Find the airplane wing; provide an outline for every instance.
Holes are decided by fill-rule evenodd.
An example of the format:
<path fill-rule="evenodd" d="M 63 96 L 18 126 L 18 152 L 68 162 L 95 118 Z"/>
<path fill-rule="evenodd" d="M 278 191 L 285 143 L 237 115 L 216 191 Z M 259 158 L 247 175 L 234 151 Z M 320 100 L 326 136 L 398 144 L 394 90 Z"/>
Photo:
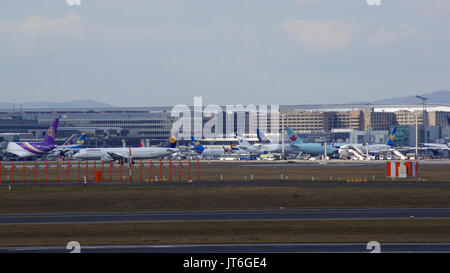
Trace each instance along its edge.
<path fill-rule="evenodd" d="M 108 152 L 107 154 L 114 160 L 120 160 L 127 159 L 130 157 L 126 156 L 125 156 L 121 154 L 113 152 Z"/>

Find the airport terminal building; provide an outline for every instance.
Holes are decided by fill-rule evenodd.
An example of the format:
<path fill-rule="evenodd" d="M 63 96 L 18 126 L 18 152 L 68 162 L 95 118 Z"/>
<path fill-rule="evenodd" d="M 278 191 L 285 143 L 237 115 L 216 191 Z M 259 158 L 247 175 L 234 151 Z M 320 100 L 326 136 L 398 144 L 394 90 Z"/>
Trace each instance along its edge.
<path fill-rule="evenodd" d="M 275 135 L 279 137 L 283 127 L 289 126 L 307 142 L 367 142 L 380 143 L 394 126 L 399 126 L 412 133 L 405 134 L 398 141 L 411 144 L 412 139 L 415 139 L 415 128 L 417 123 L 420 142 L 437 142 L 444 143 L 448 142 L 449 134 L 450 106 L 446 105 L 429 105 L 425 111 L 420 104 L 412 105 L 291 105 L 281 106 L 278 114 L 279 122 L 278 131 L 273 132 L 269 131 L 265 132 L 269 138 Z M 28 109 L 17 112 L 11 109 L 0 109 L 0 138 L 11 141 L 11 134 L 15 134 L 13 139 L 30 140 L 42 139 L 51 121 L 56 117 L 60 118 L 57 139 L 58 144 L 74 133 L 87 134 L 87 143 L 88 147 L 138 146 L 142 140 L 147 145 L 158 145 L 165 142 L 170 133 L 173 124 L 179 118 L 171 116 L 171 107 L 114 107 L 108 108 L 63 109 Z M 241 133 L 248 138 L 251 143 L 257 141 L 255 128 L 270 128 L 271 119 L 270 114 L 257 114 L 254 127 L 248 125 L 252 116 L 252 113 L 245 112 L 243 120 L 239 120 L 234 112 L 233 124 L 226 124 L 227 118 L 223 117 L 223 127 L 236 131 L 241 128 Z M 206 145 L 226 145 L 237 142 L 233 135 L 224 135 L 220 138 L 202 139 Z M 204 126 L 213 116 L 203 115 L 202 120 Z M 182 142 L 183 145 L 189 145 L 189 139 Z"/>

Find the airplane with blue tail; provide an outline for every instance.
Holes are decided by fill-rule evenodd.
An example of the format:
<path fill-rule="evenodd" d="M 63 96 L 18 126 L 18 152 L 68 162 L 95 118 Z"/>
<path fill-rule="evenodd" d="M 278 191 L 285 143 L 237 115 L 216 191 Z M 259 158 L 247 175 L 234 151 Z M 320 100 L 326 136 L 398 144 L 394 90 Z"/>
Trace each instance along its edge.
<path fill-rule="evenodd" d="M 83 135 L 75 140 L 74 140 L 76 136 L 73 135 L 62 145 L 57 146 L 51 153 L 51 156 L 56 156 L 56 157 L 60 156 L 64 156 L 68 155 L 71 156 L 77 152 L 84 147 L 86 140 L 86 136 L 84 133 Z"/>
<path fill-rule="evenodd" d="M 350 155 L 350 151 L 360 157 L 365 157 L 364 153 L 367 154 L 376 154 L 388 152 L 393 152 L 399 156 L 402 157 L 400 152 L 394 148 L 394 141 L 396 137 L 397 127 L 394 127 L 390 133 L 387 139 L 385 144 L 372 144 L 364 145 L 359 143 L 357 144 L 345 144 L 340 146 L 338 152 L 341 157 L 347 157 Z"/>
<path fill-rule="evenodd" d="M 212 148 L 204 147 L 200 142 L 200 141 L 193 139 L 195 138 L 191 136 L 191 143 L 193 146 L 193 150 L 202 156 L 206 158 L 212 158 L 219 157 L 226 154 L 226 152 L 225 148 Z"/>

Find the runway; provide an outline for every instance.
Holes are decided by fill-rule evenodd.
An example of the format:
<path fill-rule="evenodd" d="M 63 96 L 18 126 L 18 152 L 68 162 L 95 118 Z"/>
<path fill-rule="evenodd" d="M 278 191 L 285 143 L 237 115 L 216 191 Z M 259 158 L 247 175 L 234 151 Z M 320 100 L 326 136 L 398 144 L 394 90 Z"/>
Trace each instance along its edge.
<path fill-rule="evenodd" d="M 415 219 L 436 218 L 450 218 L 450 208 L 387 208 L 365 209 L 285 209 L 281 207 L 277 210 L 212 210 L 190 211 L 159 211 L 137 212 L 96 212 L 74 213 L 36 213 L 14 214 L 0 214 L 0 225 L 25 224 L 51 224 L 74 223 L 112 223 L 135 222 L 166 222 L 189 221 L 240 221 L 263 220 L 330 220 L 334 219 L 338 220 L 349 219 L 408 219 L 413 215 Z"/>
<path fill-rule="evenodd" d="M 286 244 L 200 244 L 178 245 L 130 245 L 80 246 L 80 253 L 207 253 L 211 254 L 218 253 L 369 253 L 374 250 L 371 248 L 367 248 L 367 243 L 290 243 Z M 380 243 L 380 252 L 383 253 L 450 253 L 450 243 Z M 66 249 L 66 246 L 51 246 L 49 247 L 0 247 L 0 253 L 69 253 L 72 249 Z"/>

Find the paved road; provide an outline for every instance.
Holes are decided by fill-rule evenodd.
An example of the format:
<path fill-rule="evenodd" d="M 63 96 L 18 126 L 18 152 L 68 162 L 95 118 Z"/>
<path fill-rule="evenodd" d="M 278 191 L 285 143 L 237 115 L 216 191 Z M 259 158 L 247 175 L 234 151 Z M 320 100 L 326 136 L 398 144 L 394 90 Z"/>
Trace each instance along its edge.
<path fill-rule="evenodd" d="M 109 245 L 101 246 L 80 246 L 80 253 L 368 253 L 372 252 L 373 248 L 367 248 L 367 244 L 359 243 L 292 243 L 290 244 L 204 244 L 182 245 L 127 245 L 113 246 Z M 387 253 L 398 252 L 403 253 L 407 252 L 426 253 L 450 253 L 450 243 L 380 243 L 380 253 Z M 66 246 L 53 246 L 49 247 L 0 247 L 0 253 L 68 253 L 72 251 L 72 248 L 66 249 Z"/>
<path fill-rule="evenodd" d="M 42 213 L 10 214 L 0 214 L 0 224 L 34 224 L 67 223 L 84 223 L 107 222 L 157 222 L 180 221 L 234 221 L 257 220 L 303 220 L 312 219 L 316 220 L 329 219 L 407 219 L 411 216 L 417 218 L 450 218 L 450 208 L 389 208 L 367 209 L 303 209 L 287 210 L 281 208 L 278 210 L 213 210 L 191 211 L 160 211 L 138 212 L 97 212 L 75 213 Z"/>

